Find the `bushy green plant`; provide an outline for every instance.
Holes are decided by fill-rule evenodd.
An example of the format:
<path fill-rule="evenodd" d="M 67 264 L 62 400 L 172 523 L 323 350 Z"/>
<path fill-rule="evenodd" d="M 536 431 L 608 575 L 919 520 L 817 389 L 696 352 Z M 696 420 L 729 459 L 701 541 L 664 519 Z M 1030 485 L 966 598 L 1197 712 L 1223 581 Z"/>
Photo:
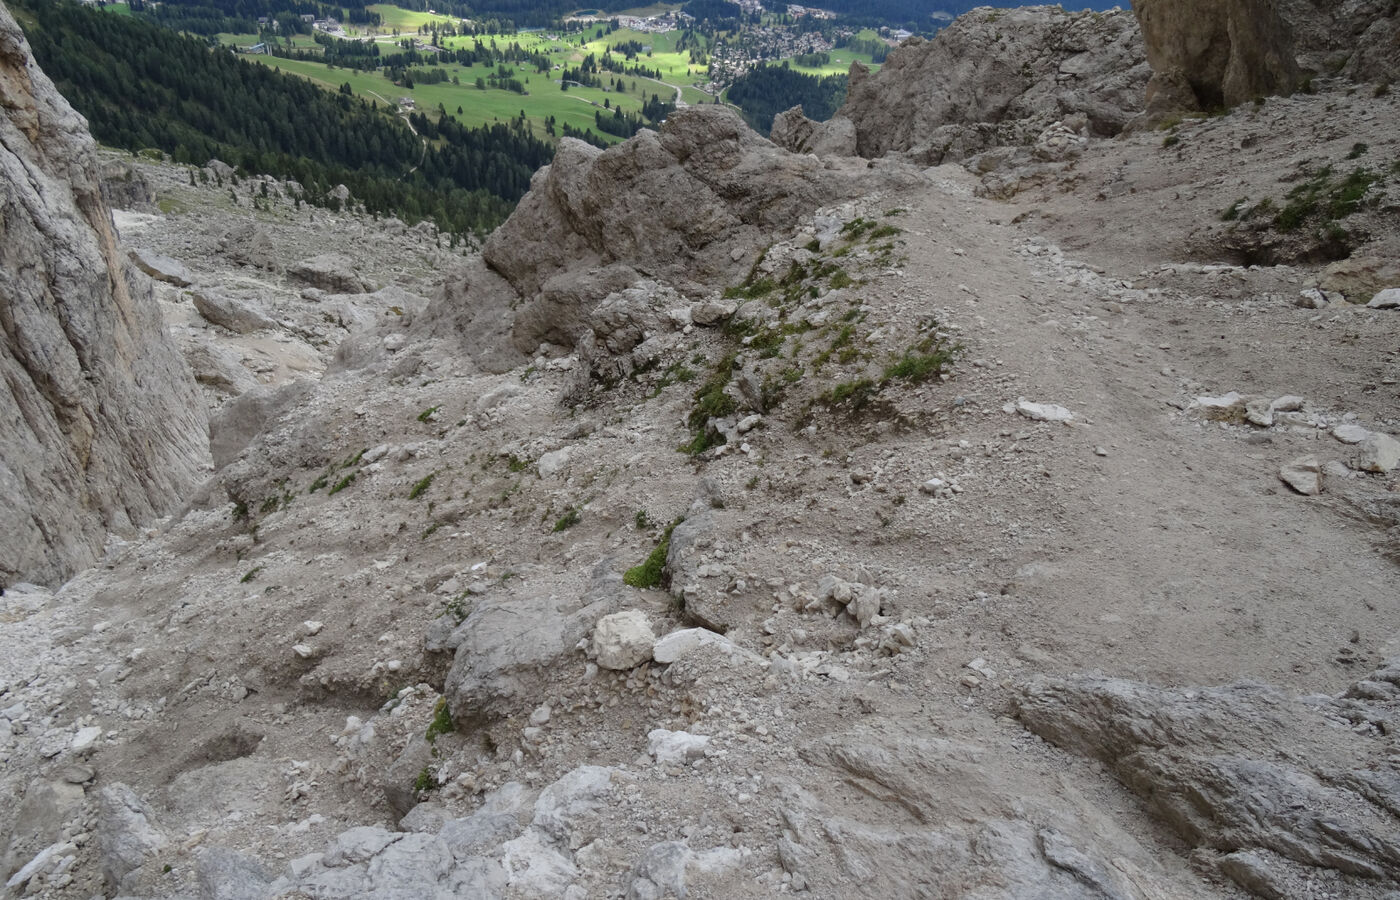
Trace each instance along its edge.
<path fill-rule="evenodd" d="M 660 542 L 643 563 L 626 571 L 623 579 L 625 584 L 639 588 L 653 588 L 662 585 L 664 577 L 664 569 L 673 531 L 684 519 L 678 518 L 668 525 Z"/>

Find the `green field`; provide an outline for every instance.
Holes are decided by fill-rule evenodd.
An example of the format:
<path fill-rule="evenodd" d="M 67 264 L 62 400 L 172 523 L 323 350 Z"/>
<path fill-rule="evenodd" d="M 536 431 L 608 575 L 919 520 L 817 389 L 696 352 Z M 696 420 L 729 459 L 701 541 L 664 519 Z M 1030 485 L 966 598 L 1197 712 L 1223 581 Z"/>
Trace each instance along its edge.
<path fill-rule="evenodd" d="M 430 114 L 441 104 L 449 115 L 468 126 L 480 125 L 517 118 L 523 110 L 539 136 L 545 136 L 545 120 L 553 115 L 560 133 L 565 122 L 578 129 L 593 129 L 596 134 L 595 111 L 607 112 L 604 102 L 627 111 L 638 111 L 644 99 L 654 92 L 664 97 L 668 94 L 662 86 L 637 78 L 637 92 L 620 92 L 573 86 L 566 93 L 548 76 L 517 70 L 521 80 L 527 79 L 528 96 L 497 89 L 480 90 L 474 86 L 477 77 L 484 78 L 495 70 L 494 66 L 444 66 L 445 71 L 459 79 L 460 83 L 417 84 L 410 90 L 394 84 L 379 73 L 366 73 L 328 66 L 322 63 L 257 56 L 249 59 L 314 80 L 332 91 L 348 81 L 354 94 L 382 104 L 396 104 L 400 97 L 411 96 L 419 108 Z M 608 134 L 598 134 L 605 140 L 616 140 Z"/>
<path fill-rule="evenodd" d="M 443 38 L 443 46 L 452 49 L 471 47 L 477 40 L 503 48 L 515 43 L 527 51 L 547 54 L 556 68 L 544 75 L 533 68 L 515 65 L 516 78 L 526 83 L 527 95 L 493 88 L 478 89 L 475 82 L 494 73 L 496 66 L 424 63 L 425 68 L 442 68 L 459 83 L 417 84 L 410 90 L 394 84 L 378 72 L 358 72 L 321 63 L 257 56 L 248 59 L 308 78 L 332 91 L 348 82 L 356 95 L 383 105 L 396 105 L 400 97 L 410 96 L 421 111 L 434 116 L 439 108 L 465 125 L 476 126 L 515 119 L 523 112 L 537 135 L 546 136 L 545 121 L 553 116 L 558 134 L 565 123 L 580 130 L 589 129 L 608 142 L 617 138 L 599 132 L 594 118 L 597 111 L 608 114 L 610 106 L 634 113 L 651 94 L 673 102 L 679 89 L 682 101 L 689 104 L 713 103 L 714 98 L 698 88 L 709 79 L 705 67 L 691 63 L 689 50 L 676 51 L 681 32 L 653 33 L 622 29 L 598 39 L 596 27 L 583 32 L 551 36 L 537 30 L 508 35 L 456 36 Z M 610 49 L 634 40 L 648 49 L 629 61 L 614 53 L 619 64 L 659 71 L 660 79 L 598 72 L 607 89 L 572 85 L 564 92 L 558 82 L 563 68 L 577 67 L 590 53 L 600 58 Z M 369 7 L 383 16 L 382 36 L 377 41 L 383 58 L 403 51 L 386 33 L 393 28 L 412 35 L 420 25 L 434 21 L 455 22 L 451 17 L 409 11 L 385 3 Z M 870 65 L 870 57 L 846 49 L 830 51 L 831 62 L 819 68 L 794 66 L 800 71 L 818 75 L 844 74 L 856 58 Z M 220 34 L 222 44 L 246 46 L 259 42 L 259 35 Z M 290 43 L 300 49 L 319 49 L 310 36 L 298 35 Z M 655 14 L 676 6 L 658 5 L 635 13 Z M 858 36 L 873 37 L 867 30 Z"/>
<path fill-rule="evenodd" d="M 395 28 L 402 32 L 416 32 L 421 25 L 433 22 L 457 24 L 457 17 L 407 10 L 388 4 L 376 4 L 366 7 L 369 11 L 379 13 L 382 20 L 381 30 L 387 32 Z"/>
<path fill-rule="evenodd" d="M 623 16 L 641 18 L 663 15 L 680 9 L 684 5 L 680 3 L 658 3 L 647 6 L 639 7 L 610 14 L 614 16 Z"/>

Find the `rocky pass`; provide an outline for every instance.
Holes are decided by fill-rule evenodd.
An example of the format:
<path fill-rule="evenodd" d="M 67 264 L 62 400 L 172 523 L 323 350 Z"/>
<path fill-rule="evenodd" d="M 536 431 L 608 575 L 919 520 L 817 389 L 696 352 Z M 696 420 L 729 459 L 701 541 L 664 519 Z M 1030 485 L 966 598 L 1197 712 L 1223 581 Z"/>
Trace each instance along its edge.
<path fill-rule="evenodd" d="M 972 7 L 967 2 L 718 0 L 577 10 L 562 0 L 329 5 L 319 0 L 3 0 L 0 18 L 0 871 L 4 897 L 238 900 L 745 900 L 764 897 L 960 900 L 1397 900 L 1400 880 L 1400 5 L 1384 0 L 1132 0 L 1130 8 Z"/>

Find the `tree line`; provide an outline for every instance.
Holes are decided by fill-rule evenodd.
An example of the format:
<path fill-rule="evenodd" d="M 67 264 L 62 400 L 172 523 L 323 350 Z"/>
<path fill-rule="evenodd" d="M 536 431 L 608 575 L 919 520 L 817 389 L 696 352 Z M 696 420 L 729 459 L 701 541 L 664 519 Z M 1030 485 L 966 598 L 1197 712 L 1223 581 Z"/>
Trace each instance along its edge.
<path fill-rule="evenodd" d="M 845 100 L 848 83 L 847 75 L 817 76 L 793 71 L 785 61 L 780 65 L 761 64 L 738 78 L 726 91 L 725 97 L 740 108 L 742 116 L 758 132 L 766 135 L 771 131 L 773 119 L 777 114 L 800 104 L 806 116 L 817 121 L 824 121 L 830 118 Z"/>
<path fill-rule="evenodd" d="M 352 95 L 325 91 L 304 79 L 289 76 L 133 17 L 112 16 L 65 1 L 17 0 L 29 20 L 28 36 L 36 58 L 102 143 L 132 150 L 159 148 L 179 162 L 202 165 L 211 158 L 221 159 L 248 174 L 259 173 L 298 180 L 306 190 L 306 201 L 330 205 L 330 190 L 344 183 L 366 212 L 414 221 L 431 218 L 446 232 L 486 231 L 501 222 L 528 187 L 533 172 L 552 158 L 553 145 L 535 137 L 521 120 L 468 129 L 445 116 L 426 146 L 400 119 Z"/>

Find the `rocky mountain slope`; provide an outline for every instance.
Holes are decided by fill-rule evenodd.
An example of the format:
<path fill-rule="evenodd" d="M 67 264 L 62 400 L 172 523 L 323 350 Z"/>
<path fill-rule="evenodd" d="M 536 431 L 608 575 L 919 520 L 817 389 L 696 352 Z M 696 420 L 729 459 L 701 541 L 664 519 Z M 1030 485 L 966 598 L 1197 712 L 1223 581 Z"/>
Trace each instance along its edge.
<path fill-rule="evenodd" d="M 162 313 L 204 387 L 217 472 L 181 513 L 112 545 L 104 561 L 54 589 L 12 585 L 1 598 L 0 777 L 17 802 L 4 820 L 5 875 L 14 894 L 60 897 L 1064 897 L 1388 897 L 1400 888 L 1400 799 L 1393 739 L 1400 691 L 1395 599 L 1400 596 L 1400 272 L 1395 271 L 1400 101 L 1373 86 L 1319 78 L 1317 91 L 1107 140 L 1074 107 L 1048 122 L 1035 104 L 960 162 L 929 167 L 899 150 L 878 159 L 781 151 L 721 110 L 695 109 L 604 153 L 569 144 L 481 254 L 449 250 L 430 232 L 300 209 L 257 186 L 219 187 L 220 172 L 114 159 L 112 195 L 149 206 L 116 212 L 124 241 L 156 272 Z M 1049 10 L 1028 14 L 1028 37 L 1078 20 Z M 982 43 L 1008 24 L 979 18 Z"/>
<path fill-rule="evenodd" d="M 0 164 L 0 284 L 1 370 L 0 409 L 0 532 L 6 536 L 0 559 L 0 587 L 22 579 L 56 584 L 99 559 L 108 531 L 128 531 L 175 507 L 183 494 L 204 477 L 208 461 L 205 408 L 198 400 L 189 372 L 164 335 L 148 283 L 124 263 L 101 192 L 94 145 L 86 126 L 34 63 L 22 33 L 8 11 L 0 8 Z"/>

